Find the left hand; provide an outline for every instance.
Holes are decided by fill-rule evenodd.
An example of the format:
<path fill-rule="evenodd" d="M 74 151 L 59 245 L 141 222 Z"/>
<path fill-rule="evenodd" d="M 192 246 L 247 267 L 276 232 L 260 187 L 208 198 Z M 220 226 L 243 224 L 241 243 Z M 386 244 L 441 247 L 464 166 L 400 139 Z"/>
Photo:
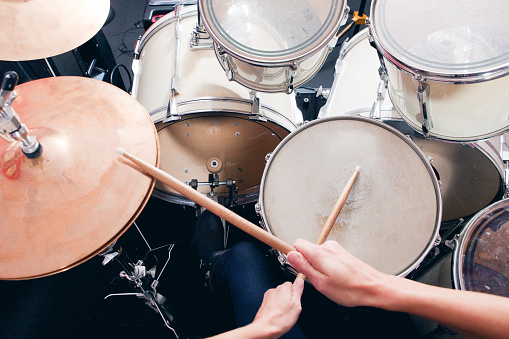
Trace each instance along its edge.
<path fill-rule="evenodd" d="M 268 330 L 274 337 L 279 337 L 291 329 L 296 323 L 301 311 L 301 304 L 300 300 L 304 287 L 304 281 L 298 278 L 294 283 L 286 282 L 273 289 L 268 290 L 265 294 L 261 305 L 252 324 L 260 325 L 264 330 Z"/>

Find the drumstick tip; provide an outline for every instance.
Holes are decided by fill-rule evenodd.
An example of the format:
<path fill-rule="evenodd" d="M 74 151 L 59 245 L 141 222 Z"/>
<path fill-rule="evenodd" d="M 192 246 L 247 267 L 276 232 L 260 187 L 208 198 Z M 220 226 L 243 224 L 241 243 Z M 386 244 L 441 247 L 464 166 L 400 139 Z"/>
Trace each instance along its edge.
<path fill-rule="evenodd" d="M 359 172 L 361 168 L 361 166 L 356 166 L 355 171 Z"/>
<path fill-rule="evenodd" d="M 126 152 L 125 151 L 124 149 L 119 147 L 120 148 L 116 148 L 116 152 L 120 155 L 122 155 Z"/>

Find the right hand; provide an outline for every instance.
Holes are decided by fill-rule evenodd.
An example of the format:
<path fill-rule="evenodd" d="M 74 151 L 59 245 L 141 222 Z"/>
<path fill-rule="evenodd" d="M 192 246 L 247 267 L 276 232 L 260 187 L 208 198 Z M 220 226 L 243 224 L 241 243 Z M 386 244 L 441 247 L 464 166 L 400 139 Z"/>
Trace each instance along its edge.
<path fill-rule="evenodd" d="M 298 252 L 293 251 L 288 253 L 287 257 L 290 264 L 299 272 L 303 273 L 314 286 L 319 291 L 330 299 L 339 304 L 350 307 L 359 306 L 371 306 L 375 304 L 387 279 L 387 275 L 378 271 L 352 255 L 336 242 L 330 240 L 321 245 L 316 245 L 304 240 L 298 239 L 294 245 Z"/>

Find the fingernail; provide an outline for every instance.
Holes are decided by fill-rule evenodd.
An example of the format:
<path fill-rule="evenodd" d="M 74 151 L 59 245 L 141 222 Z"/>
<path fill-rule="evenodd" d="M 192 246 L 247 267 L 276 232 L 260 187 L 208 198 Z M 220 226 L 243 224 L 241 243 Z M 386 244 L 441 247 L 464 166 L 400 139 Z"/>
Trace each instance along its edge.
<path fill-rule="evenodd" d="M 304 280 L 301 278 L 297 278 L 295 282 L 296 287 L 299 287 L 300 288 L 304 286 Z"/>

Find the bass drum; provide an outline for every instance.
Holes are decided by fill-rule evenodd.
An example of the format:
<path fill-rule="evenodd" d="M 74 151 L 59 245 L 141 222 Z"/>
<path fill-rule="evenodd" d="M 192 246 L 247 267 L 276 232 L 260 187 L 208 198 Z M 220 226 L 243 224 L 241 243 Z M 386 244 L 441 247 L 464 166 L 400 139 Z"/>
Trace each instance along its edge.
<path fill-rule="evenodd" d="M 374 117 L 394 127 L 409 137 L 427 157 L 431 163 L 441 184 L 441 192 L 443 203 L 443 213 L 442 218 L 443 222 L 469 217 L 503 196 L 505 184 L 504 179 L 504 165 L 497 147 L 501 139 L 497 137 L 487 140 L 469 144 L 447 142 L 431 139 L 425 139 L 423 135 L 409 127 L 394 108 L 389 98 L 382 100 L 377 99 L 380 86 L 380 78 L 378 74 L 379 63 L 376 50 L 370 46 L 368 39 L 368 30 L 364 29 L 347 42 L 343 47 L 336 65 L 336 74 L 328 101 L 321 111 L 319 117 L 326 117 L 340 115 L 358 115 L 368 117 L 376 101 Z"/>
<path fill-rule="evenodd" d="M 300 238 L 314 242 L 346 183 L 356 167 L 360 166 L 361 170 L 339 217 L 335 222 L 328 239 L 336 240 L 352 254 L 379 270 L 388 274 L 404 276 L 417 267 L 437 241 L 442 208 L 438 184 L 432 169 L 426 158 L 410 140 L 392 127 L 372 119 L 342 116 L 315 120 L 302 126 L 282 141 L 271 155 L 263 175 L 258 208 L 268 231 L 289 244 Z M 286 267 L 286 257 L 279 252 L 280 262 Z"/>
<path fill-rule="evenodd" d="M 238 203 L 243 204 L 256 200 L 267 154 L 302 121 L 302 113 L 297 109 L 294 95 L 262 93 L 256 93 L 257 99 L 252 98 L 252 91 L 234 82 L 228 81 L 211 48 L 192 48 L 191 43 L 193 28 L 197 22 L 197 6 L 188 6 L 168 14 L 156 22 L 141 39 L 137 48 L 138 58 L 132 63 L 135 76 L 133 84 L 133 96 L 148 110 L 157 129 L 161 150 L 160 168 L 186 183 L 190 183 L 194 180 L 201 183 L 209 182 L 209 174 L 218 175 L 212 180 L 221 185 L 212 189 L 219 199 L 230 196 L 229 190 L 225 185 L 230 179 L 234 181 L 238 190 Z M 194 205 L 194 203 L 164 184 L 157 181 L 153 195 L 170 202 L 186 205 Z M 203 184 L 196 188 L 203 193 L 211 193 L 210 185 Z M 173 97 L 172 88 L 179 92 Z"/>
<path fill-rule="evenodd" d="M 475 215 L 467 224 L 454 241 L 454 252 L 450 252 L 439 260 L 424 274 L 417 280 L 427 284 L 461 290 L 472 291 L 509 297 L 509 199 L 503 199 L 487 207 Z M 417 327 L 422 334 L 428 333 L 432 331 L 438 332 L 443 331 L 437 338 L 448 338 L 449 334 L 443 327 L 432 321 L 418 317 L 412 316 Z M 454 336 L 454 338 L 463 338 L 463 336 Z"/>

